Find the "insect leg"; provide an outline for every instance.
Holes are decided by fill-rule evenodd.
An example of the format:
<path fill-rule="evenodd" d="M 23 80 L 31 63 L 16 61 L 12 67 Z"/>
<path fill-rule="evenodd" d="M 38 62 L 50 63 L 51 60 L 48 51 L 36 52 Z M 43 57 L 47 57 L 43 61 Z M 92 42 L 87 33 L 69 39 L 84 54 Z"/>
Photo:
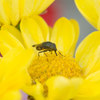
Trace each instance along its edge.
<path fill-rule="evenodd" d="M 56 50 L 55 52 L 56 56 L 57 56 Z"/>
<path fill-rule="evenodd" d="M 43 52 L 45 52 L 43 53 L 47 56 L 45 53 L 46 52 L 49 50 L 46 50 L 38 52 L 38 56 L 41 56 L 39 54 Z"/>
<path fill-rule="evenodd" d="M 40 56 L 40 52 L 41 53 L 45 51 L 41 51 L 39 52 L 38 53 L 38 57 L 37 61 L 38 60 Z"/>
<path fill-rule="evenodd" d="M 46 52 L 49 50 L 43 50 L 45 51 L 42 51 L 38 52 L 38 56 L 40 52 L 41 53 L 44 52 L 45 55 L 46 55 L 47 58 L 47 55 L 45 53 Z M 47 60 L 48 62 L 48 59 Z"/>
<path fill-rule="evenodd" d="M 58 51 L 60 55 L 62 55 L 64 57 L 66 57 L 59 52 L 60 51 Z"/>
<path fill-rule="evenodd" d="M 52 55 L 52 51 L 50 50 L 48 51 L 51 52 Z"/>
<path fill-rule="evenodd" d="M 47 57 L 46 53 L 44 53 L 46 56 Z"/>

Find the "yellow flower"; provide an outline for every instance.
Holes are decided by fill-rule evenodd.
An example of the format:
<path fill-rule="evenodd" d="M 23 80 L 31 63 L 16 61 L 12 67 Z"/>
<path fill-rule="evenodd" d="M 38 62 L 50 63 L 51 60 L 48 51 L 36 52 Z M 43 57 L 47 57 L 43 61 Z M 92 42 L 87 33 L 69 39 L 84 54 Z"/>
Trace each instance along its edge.
<path fill-rule="evenodd" d="M 36 48 L 32 48 L 32 45 L 41 43 L 45 41 L 50 41 L 56 44 L 57 48 L 57 50 L 61 52 L 61 55 L 58 51 L 57 53 L 57 57 L 54 52 L 50 53 L 51 52 L 44 53 L 46 54 L 45 56 L 43 52 L 40 56 L 38 59 L 38 55 L 37 53 L 36 61 L 33 61 L 27 70 L 29 72 L 24 72 L 24 81 L 27 85 L 23 85 L 22 89 L 28 94 L 31 95 L 29 98 L 33 98 L 31 96 L 32 96 L 37 100 L 71 100 L 69 99 L 78 100 L 99 100 L 100 98 L 100 66 L 100 36 L 100 32 L 98 31 L 92 33 L 85 38 L 80 44 L 77 49 L 75 54 L 75 58 L 73 58 L 76 44 L 79 34 L 79 27 L 77 21 L 73 19 L 69 20 L 63 17 L 57 20 L 57 21 L 54 25 L 53 29 L 49 29 L 49 28 L 43 19 L 39 16 L 36 15 L 31 18 L 26 18 L 22 19 L 20 26 L 20 28 L 21 32 L 16 29 L 15 27 L 11 26 L 4 25 L 1 29 L 0 34 L 0 51 L 4 57 L 8 51 L 17 46 L 21 46 L 21 48 L 28 48 L 36 50 L 36 54 L 37 52 Z"/>
<path fill-rule="evenodd" d="M 28 67 L 31 61 L 32 61 L 34 57 L 33 50 L 27 50 L 29 49 L 25 50 L 19 47 L 18 47 L 16 48 L 15 48 L 8 52 L 4 57 L 0 59 L 0 100 L 21 100 L 21 94 L 19 90 L 19 88 L 20 90 L 23 84 L 24 84 L 23 80 L 23 76 L 22 71 L 25 69 L 23 68 L 27 68 L 27 65 Z"/>
<path fill-rule="evenodd" d="M 12 25 L 16 26 L 23 17 L 28 16 L 32 16 L 34 14 L 41 14 L 48 6 L 54 2 L 54 0 L 0 0 L 0 23 L 8 25 Z"/>
<path fill-rule="evenodd" d="M 86 19 L 89 23 L 93 25 L 96 29 L 100 30 L 100 0 L 75 0 L 75 3 L 78 9 L 81 13 Z"/>

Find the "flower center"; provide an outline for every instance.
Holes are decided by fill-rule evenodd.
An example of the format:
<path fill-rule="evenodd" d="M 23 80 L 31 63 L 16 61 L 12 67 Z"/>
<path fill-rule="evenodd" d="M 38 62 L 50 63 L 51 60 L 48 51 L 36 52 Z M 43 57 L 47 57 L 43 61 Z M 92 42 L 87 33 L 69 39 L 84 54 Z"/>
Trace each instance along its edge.
<path fill-rule="evenodd" d="M 57 57 L 55 53 L 47 52 L 48 53 L 43 53 L 43 56 L 41 56 L 35 61 L 34 61 L 28 69 L 28 72 L 32 79 L 33 84 L 34 84 L 36 79 L 41 83 L 43 84 L 44 90 L 44 96 L 47 97 L 48 93 L 48 88 L 45 83 L 45 82 L 49 77 L 59 75 L 63 76 L 67 78 L 77 77 L 81 77 L 82 75 L 82 71 L 80 67 L 75 61 L 75 59 L 71 57 L 71 56 L 67 54 L 63 56 L 59 53 L 57 51 Z M 34 100 L 33 98 L 32 100 Z"/>
<path fill-rule="evenodd" d="M 48 52 L 44 54 L 42 55 L 44 56 L 40 56 L 37 60 L 36 58 L 36 62 L 35 60 L 28 69 L 28 73 L 29 73 L 33 81 L 35 82 L 36 79 L 41 83 L 43 84 L 49 77 L 59 75 L 63 76 L 67 78 L 77 77 L 81 77 L 82 75 L 82 71 L 78 64 L 76 63 L 74 58 L 73 58 L 69 55 L 68 54 L 64 55 L 64 57 L 60 54 L 57 52 L 57 57 L 55 53 Z"/>

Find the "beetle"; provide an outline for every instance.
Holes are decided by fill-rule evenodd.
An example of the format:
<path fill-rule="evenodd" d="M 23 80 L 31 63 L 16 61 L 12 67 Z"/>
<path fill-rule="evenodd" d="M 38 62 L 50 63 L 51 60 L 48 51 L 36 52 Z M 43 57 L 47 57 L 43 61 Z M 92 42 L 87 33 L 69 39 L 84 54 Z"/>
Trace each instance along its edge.
<path fill-rule="evenodd" d="M 32 47 L 36 47 L 36 50 L 40 51 L 38 54 L 39 57 L 39 53 L 50 51 L 54 51 L 57 57 L 57 55 L 56 50 L 57 52 L 56 44 L 48 41 L 46 42 L 45 42 L 38 44 L 32 45 Z M 58 52 L 63 56 L 59 51 Z"/>

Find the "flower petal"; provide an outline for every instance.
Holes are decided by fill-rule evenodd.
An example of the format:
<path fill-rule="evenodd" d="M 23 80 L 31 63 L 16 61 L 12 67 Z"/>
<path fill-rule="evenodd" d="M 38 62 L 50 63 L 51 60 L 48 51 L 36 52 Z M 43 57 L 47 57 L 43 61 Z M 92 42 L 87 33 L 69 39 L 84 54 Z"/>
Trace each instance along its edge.
<path fill-rule="evenodd" d="M 19 6 L 20 4 L 19 9 L 21 18 L 25 17 L 26 16 L 30 16 L 31 13 L 33 9 L 35 1 L 40 1 L 38 0 L 19 0 Z"/>
<path fill-rule="evenodd" d="M 0 63 L 0 72 L 1 70 L 0 75 L 1 78 L 0 79 L 4 77 L 6 78 L 4 79 L 9 79 L 9 77 L 19 74 L 20 72 L 30 65 L 31 61 L 33 61 L 35 57 L 34 51 L 30 49 L 26 50 L 25 50 L 20 47 L 19 48 L 15 48 L 9 51 L 3 58 Z"/>
<path fill-rule="evenodd" d="M 23 91 L 29 95 L 33 96 L 35 99 L 36 100 L 45 100 L 43 94 L 43 86 L 37 81 L 36 80 L 36 84 L 32 85 L 28 85 L 23 87 Z"/>
<path fill-rule="evenodd" d="M 24 69 L 22 73 L 23 77 L 23 78 L 25 85 L 31 85 L 32 83 L 31 77 L 30 76 L 27 70 L 28 69 Z"/>
<path fill-rule="evenodd" d="M 38 24 L 39 23 L 35 23 L 37 22 L 31 18 L 25 18 L 23 19 L 22 20 L 20 26 L 20 27 L 22 34 L 23 37 L 27 47 L 30 48 L 31 48 L 33 44 L 40 43 L 44 41 L 42 33 L 40 28 Z"/>
<path fill-rule="evenodd" d="M 69 80 L 63 77 L 59 76 L 60 77 L 52 77 L 47 80 L 46 84 L 48 88 L 48 98 L 52 100 L 62 100 L 60 99 L 65 100 L 70 99 L 69 96 L 71 92 L 71 85 Z"/>
<path fill-rule="evenodd" d="M 82 85 L 83 80 L 80 78 L 74 78 L 70 80 L 61 76 L 56 76 L 49 78 L 46 82 L 47 87 L 48 85 L 48 98 L 47 96 L 48 99 L 46 100 L 67 100 L 72 99 L 75 95 L 76 97 L 76 95 L 78 92 L 80 85 L 81 83 Z"/>
<path fill-rule="evenodd" d="M 39 26 L 41 30 L 44 40 L 44 41 L 48 41 L 50 39 L 47 39 L 47 35 L 49 38 L 49 28 L 47 24 L 42 17 L 38 16 L 39 15 L 34 15 L 33 17 L 32 15 L 33 21 L 34 19 Z"/>
<path fill-rule="evenodd" d="M 96 82 L 92 82 L 88 80 L 85 80 L 82 85 L 78 94 L 73 100 L 99 100 L 100 98 L 100 81 Z"/>
<path fill-rule="evenodd" d="M 81 78 L 73 78 L 71 79 L 70 80 L 70 81 L 72 85 L 72 89 L 70 97 L 73 98 L 77 95 L 83 82 L 83 79 Z"/>
<path fill-rule="evenodd" d="M 90 34 L 81 42 L 76 51 L 75 57 L 76 59 L 76 63 L 77 61 L 82 69 L 83 67 L 83 71 L 84 70 L 88 63 L 90 59 L 96 50 L 100 43 L 100 32 L 98 31 L 96 31 Z"/>
<path fill-rule="evenodd" d="M 100 30 L 100 0 L 92 0 L 94 1 L 94 5 L 99 17 L 98 20 L 97 25 L 97 29 Z"/>
<path fill-rule="evenodd" d="M 48 6 L 54 2 L 54 0 L 20 0 L 20 10 L 21 18 L 26 16 L 30 16 L 34 14 L 39 14 L 43 12 Z"/>
<path fill-rule="evenodd" d="M 57 49 L 63 51 L 64 55 L 66 53 L 70 53 L 70 49 L 73 44 L 75 38 L 75 34 L 73 26 L 71 22 L 67 19 L 63 17 L 59 19 L 58 19 L 53 28 L 51 36 L 51 41 L 55 43 L 57 45 Z M 63 28 L 62 26 L 63 24 Z"/>
<path fill-rule="evenodd" d="M 100 44 L 90 59 L 90 61 L 89 61 L 87 66 L 85 68 L 84 77 L 88 76 L 89 74 L 94 72 L 98 70 L 100 70 L 100 66 L 99 68 L 100 64 Z"/>
<path fill-rule="evenodd" d="M 85 18 L 96 28 L 97 28 L 97 24 L 98 20 L 99 17 L 94 5 L 94 1 L 92 0 L 75 0 L 75 3 L 78 9 Z"/>
<path fill-rule="evenodd" d="M 38 14 L 42 13 L 46 8 L 47 10 L 47 6 L 48 7 L 56 0 L 40 0 L 41 4 L 40 2 L 40 6 L 37 6 L 39 7 L 35 10 L 36 14 Z"/>
<path fill-rule="evenodd" d="M 12 92 L 10 93 L 13 94 L 13 96 L 11 95 L 11 98 L 9 93 L 9 97 L 7 97 L 11 100 L 15 98 L 17 99 L 20 97 L 17 94 L 15 95 L 18 96 L 19 97 L 16 97 L 15 96 L 13 91 L 17 90 L 19 90 L 23 84 L 24 84 L 23 79 L 21 72 L 31 64 L 31 63 L 34 59 L 34 54 L 33 50 L 27 49 L 29 50 L 25 50 L 19 47 L 15 48 L 14 49 L 9 51 L 2 59 L 0 63 L 0 91 L 1 89 L 0 94 L 2 94 L 2 96 L 4 95 L 3 99 L 4 98 L 6 98 L 5 95 L 8 96 L 8 95 L 6 95 L 7 92 L 12 91 Z"/>
<path fill-rule="evenodd" d="M 85 79 L 91 81 L 100 81 L 100 70 L 99 70 L 95 72 L 86 77 Z"/>
<path fill-rule="evenodd" d="M 0 57 L 0 63 L 1 61 L 3 57 Z"/>
<path fill-rule="evenodd" d="M 3 95 L 2 96 L 1 98 L 0 96 L 0 100 L 21 100 L 21 93 L 18 91 L 10 91 L 8 92 Z"/>
<path fill-rule="evenodd" d="M 78 95 L 72 100 L 99 100 L 100 96 L 100 95 L 94 96 L 86 96 L 82 95 Z"/>
<path fill-rule="evenodd" d="M 100 15 L 98 21 L 97 25 L 97 29 L 100 30 Z"/>
<path fill-rule="evenodd" d="M 100 0 L 93 0 L 94 2 L 94 6 L 99 16 L 100 14 Z"/>
<path fill-rule="evenodd" d="M 74 54 L 76 46 L 79 36 L 79 26 L 78 22 L 74 19 L 70 19 L 71 22 L 74 28 L 75 34 L 75 38 L 73 44 L 73 45 L 70 50 L 72 56 L 73 55 L 74 57 Z"/>
<path fill-rule="evenodd" d="M 43 92 L 43 88 L 41 84 L 37 81 L 36 84 L 33 85 L 32 80 L 28 72 L 26 71 L 28 70 L 25 70 L 22 72 L 23 76 L 23 80 L 25 84 L 23 85 L 21 89 L 26 93 L 29 95 L 33 96 L 35 99 L 36 100 L 40 100 L 41 99 L 42 100 L 43 96 L 42 97 Z"/>
<path fill-rule="evenodd" d="M 7 25 L 3 25 L 1 28 L 1 30 L 5 30 L 9 32 L 19 40 L 23 45 L 24 46 L 25 45 L 21 34 L 19 30 L 13 26 Z"/>
<path fill-rule="evenodd" d="M 0 21 L 1 23 L 9 25 L 10 24 L 10 20 L 7 12 L 5 8 L 5 4 L 4 0 L 0 0 Z"/>
<path fill-rule="evenodd" d="M 6 43 L 0 43 L 0 51 L 2 54 L 3 57 L 8 51 L 12 49 L 12 47 Z"/>
<path fill-rule="evenodd" d="M 15 26 L 17 25 L 20 19 L 19 10 L 19 1 L 21 0 L 3 0 L 4 2 L 4 6 L 9 17 L 11 24 Z"/>
<path fill-rule="evenodd" d="M 23 48 L 24 48 L 20 41 L 10 33 L 4 30 L 1 30 L 0 33 L 0 45 L 1 43 L 0 47 L 0 51 L 3 56 L 6 55 L 4 54 L 8 52 L 4 52 L 10 50 L 12 46 L 12 48 L 19 46 Z M 6 49 L 6 50 L 5 51 L 5 49 Z M 2 51 L 1 52 L 1 50 L 2 50 Z M 3 50 L 4 50 L 4 51 L 3 52 Z"/>

